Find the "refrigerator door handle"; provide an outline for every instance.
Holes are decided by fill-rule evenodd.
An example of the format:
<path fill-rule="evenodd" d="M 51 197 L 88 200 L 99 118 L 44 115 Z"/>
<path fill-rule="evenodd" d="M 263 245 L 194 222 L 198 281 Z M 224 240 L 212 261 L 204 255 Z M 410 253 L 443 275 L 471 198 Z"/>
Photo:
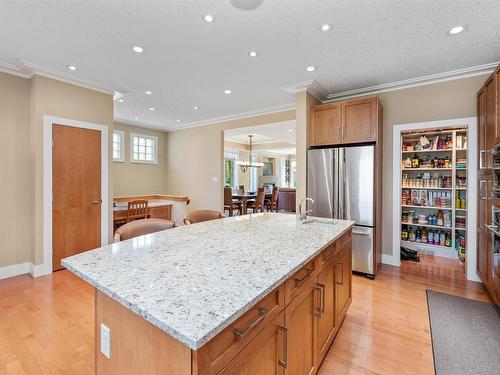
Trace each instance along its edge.
<path fill-rule="evenodd" d="M 339 194 L 339 149 L 335 147 L 334 152 L 333 175 L 333 208 L 332 217 L 337 219 L 341 218 L 339 216 L 339 203 L 338 205 L 339 199 L 338 200 Z"/>
<path fill-rule="evenodd" d="M 339 171 L 338 176 L 338 209 L 339 207 L 338 218 L 341 219 L 345 219 L 345 156 L 344 149 L 340 148 L 338 151 L 339 155 L 338 156 L 338 166 L 339 164 L 338 171 Z"/>

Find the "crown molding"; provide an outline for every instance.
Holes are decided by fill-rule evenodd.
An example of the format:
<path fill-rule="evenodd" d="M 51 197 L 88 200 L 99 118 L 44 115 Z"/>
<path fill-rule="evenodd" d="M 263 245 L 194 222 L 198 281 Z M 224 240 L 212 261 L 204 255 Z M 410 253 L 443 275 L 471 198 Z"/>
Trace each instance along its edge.
<path fill-rule="evenodd" d="M 119 124 L 137 127 L 157 131 L 161 131 L 166 132 L 169 130 L 158 126 L 149 124 L 131 120 L 115 117 L 114 116 L 113 122 Z"/>
<path fill-rule="evenodd" d="M 314 79 L 296 83 L 295 83 L 281 87 L 281 89 L 288 93 L 292 95 L 302 92 L 308 92 L 312 95 L 317 99 L 321 101 L 326 99 L 328 96 L 325 90 L 315 80 Z"/>
<path fill-rule="evenodd" d="M 111 95 L 116 99 L 126 94 L 128 92 L 121 88 L 116 88 L 106 87 L 94 81 L 78 79 L 68 73 L 63 72 L 26 61 L 18 60 L 16 64 L 11 64 L 3 62 L 0 62 L 0 71 L 25 78 L 29 79 L 36 75 L 45 77 L 78 86 Z"/>
<path fill-rule="evenodd" d="M 259 110 L 248 111 L 230 115 L 213 118 L 196 122 L 192 122 L 172 127 L 166 129 L 166 131 L 173 131 L 196 127 L 210 125 L 218 123 L 247 118 L 271 114 L 275 113 L 284 112 L 291 110 L 295 110 L 295 102 L 287 104 L 271 107 Z"/>
<path fill-rule="evenodd" d="M 499 62 L 497 62 L 445 72 L 404 80 L 378 85 L 335 93 L 327 94 L 327 99 L 322 102 L 327 103 L 335 100 L 352 98 L 361 96 L 370 95 L 382 92 L 392 91 L 419 86 L 442 82 L 491 73 L 498 66 Z"/>

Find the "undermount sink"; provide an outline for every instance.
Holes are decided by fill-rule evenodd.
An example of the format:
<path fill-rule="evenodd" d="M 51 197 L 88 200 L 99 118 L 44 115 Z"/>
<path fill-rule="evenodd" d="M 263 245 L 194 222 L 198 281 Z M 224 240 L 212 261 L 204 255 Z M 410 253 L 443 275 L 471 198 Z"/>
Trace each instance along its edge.
<path fill-rule="evenodd" d="M 305 224 L 322 224 L 335 225 L 339 224 L 336 221 L 320 219 L 316 218 L 310 218 L 300 221 L 300 223 Z"/>

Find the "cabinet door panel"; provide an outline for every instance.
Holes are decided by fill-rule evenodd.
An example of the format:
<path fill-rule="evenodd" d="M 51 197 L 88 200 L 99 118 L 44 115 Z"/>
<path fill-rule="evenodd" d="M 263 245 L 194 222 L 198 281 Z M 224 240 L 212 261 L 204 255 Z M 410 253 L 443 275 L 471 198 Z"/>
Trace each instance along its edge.
<path fill-rule="evenodd" d="M 286 358 L 285 348 L 286 332 L 284 328 L 284 312 L 282 312 L 271 322 L 218 374 L 225 375 L 253 375 L 257 374 L 268 375 L 280 375 L 284 374 L 284 362 Z"/>
<path fill-rule="evenodd" d="M 341 122 L 341 110 L 340 105 L 334 104 L 336 105 L 330 105 L 325 108 L 321 108 L 313 109 L 311 119 L 311 123 L 310 146 L 332 145 L 341 143 L 341 131 L 342 127 Z"/>
<path fill-rule="evenodd" d="M 340 325 L 343 319 L 351 301 L 352 266 L 352 258 L 351 245 L 349 244 L 338 256 L 335 267 L 336 281 L 336 304 L 335 304 L 337 323 Z"/>
<path fill-rule="evenodd" d="M 478 167 L 480 171 L 486 169 L 486 112 L 486 94 L 484 88 L 477 94 L 477 106 L 478 128 Z"/>
<path fill-rule="evenodd" d="M 490 150 L 494 147 L 495 143 L 496 133 L 496 82 L 493 76 L 491 76 L 486 83 L 485 88 L 485 95 L 486 93 L 485 102 L 486 107 L 485 110 L 486 138 L 486 149 Z M 492 159 L 490 153 L 486 151 L 487 157 L 487 167 L 490 168 L 492 167 Z"/>
<path fill-rule="evenodd" d="M 288 353 L 287 351 L 288 364 L 286 374 L 292 375 L 301 374 L 305 375 L 315 373 L 317 369 L 317 318 L 315 314 L 318 307 L 318 294 L 315 281 L 308 283 L 308 287 L 285 308 L 285 325 L 288 331 Z"/>
<path fill-rule="evenodd" d="M 321 295 L 320 302 L 321 309 L 318 318 L 318 354 L 319 356 L 318 363 L 320 363 L 327 353 L 336 330 L 335 297 L 335 261 L 330 261 L 324 267 L 322 272 L 318 276 L 318 285 L 320 288 Z"/>
<path fill-rule="evenodd" d="M 343 136 L 343 143 L 354 143 L 375 141 L 378 121 L 377 120 L 377 104 L 376 99 L 370 98 L 350 101 L 343 103 L 343 126 L 342 130 Z"/>
<path fill-rule="evenodd" d="M 496 100 L 496 120 L 495 133 L 496 135 L 495 140 L 495 144 L 499 144 L 500 142 L 500 67 L 496 70 L 495 74 Z"/>
<path fill-rule="evenodd" d="M 488 215 L 487 208 L 487 202 L 488 193 L 487 189 L 488 185 L 487 180 L 480 180 L 478 183 L 478 187 L 477 226 L 477 270 L 482 280 L 486 282 L 487 272 L 488 251 L 487 248 L 487 237 L 488 231 L 486 227 Z"/>

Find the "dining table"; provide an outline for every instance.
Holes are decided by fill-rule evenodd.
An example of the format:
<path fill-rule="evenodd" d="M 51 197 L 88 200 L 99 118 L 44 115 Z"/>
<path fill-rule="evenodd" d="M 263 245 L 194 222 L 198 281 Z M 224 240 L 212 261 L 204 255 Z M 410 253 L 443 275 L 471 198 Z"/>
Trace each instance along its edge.
<path fill-rule="evenodd" d="M 242 207 L 242 214 L 245 215 L 247 214 L 247 205 L 248 201 L 255 200 L 257 196 L 257 192 L 247 192 L 243 193 L 240 191 L 236 191 L 232 192 L 232 198 L 233 200 L 237 200 L 241 203 Z M 271 199 L 272 196 L 272 192 L 267 192 L 266 190 L 265 195 L 265 199 Z"/>

